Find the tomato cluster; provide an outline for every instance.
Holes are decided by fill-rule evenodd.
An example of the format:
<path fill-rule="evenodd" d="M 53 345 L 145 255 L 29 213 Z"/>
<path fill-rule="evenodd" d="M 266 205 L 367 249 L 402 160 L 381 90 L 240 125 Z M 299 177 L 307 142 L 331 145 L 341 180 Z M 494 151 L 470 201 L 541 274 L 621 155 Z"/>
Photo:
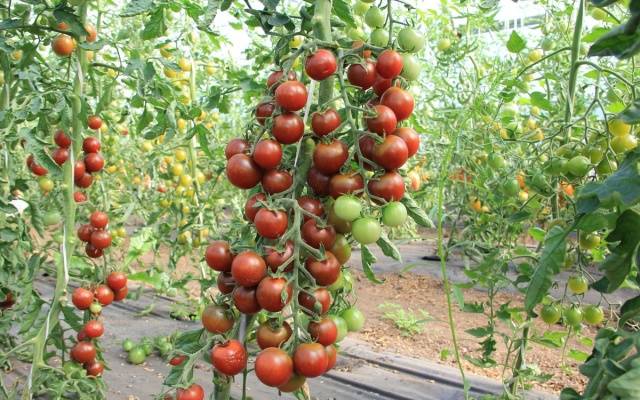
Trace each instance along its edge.
<path fill-rule="evenodd" d="M 120 301 L 124 299 L 128 292 L 126 273 L 114 271 L 107 276 L 105 284 L 100 284 L 90 289 L 80 287 L 75 289 L 72 294 L 72 302 L 78 310 L 89 310 L 91 317 L 77 333 L 76 337 L 77 341 L 70 351 L 71 360 L 83 365 L 88 375 L 93 376 L 97 376 L 101 375 L 104 369 L 104 364 L 98 357 L 98 352 L 96 348 L 95 341 L 104 334 L 104 327 L 103 323 L 99 317 L 101 313 L 102 307 L 110 304 L 114 301 Z"/>
<path fill-rule="evenodd" d="M 97 258 L 103 256 L 103 250 L 109 247 L 112 242 L 112 237 L 107 227 L 109 221 L 106 213 L 99 211 L 94 211 L 90 216 L 88 224 L 84 224 L 79 227 L 77 231 L 77 235 L 80 240 L 86 243 L 85 248 L 86 255 L 92 258 Z"/>

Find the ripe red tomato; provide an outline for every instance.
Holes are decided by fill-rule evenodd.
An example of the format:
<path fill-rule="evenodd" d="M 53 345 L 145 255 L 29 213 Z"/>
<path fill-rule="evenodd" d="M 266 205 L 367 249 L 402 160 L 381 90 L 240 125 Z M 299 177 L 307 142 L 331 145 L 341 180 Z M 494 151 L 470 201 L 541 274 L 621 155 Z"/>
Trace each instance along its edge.
<path fill-rule="evenodd" d="M 259 202 L 266 202 L 266 195 L 263 193 L 256 193 L 248 199 L 245 205 L 244 210 L 245 216 L 249 221 L 253 222 L 257 213 L 260 208 Z"/>
<path fill-rule="evenodd" d="M 336 341 L 338 334 L 337 328 L 335 324 L 332 319 L 328 318 L 323 318 L 318 321 L 314 321 L 310 322 L 308 327 L 308 331 L 312 339 L 316 340 L 316 341 L 324 346 L 332 345 Z"/>
<path fill-rule="evenodd" d="M 329 190 L 331 197 L 336 198 L 344 194 L 361 194 L 361 192 L 364 188 L 364 182 L 362 176 L 356 172 L 350 172 L 343 174 L 336 174 L 331 177 L 329 185 Z"/>
<path fill-rule="evenodd" d="M 276 312 L 280 311 L 290 302 L 292 295 L 292 287 L 285 278 L 279 277 L 265 277 L 258 286 L 256 292 L 256 297 L 259 304 L 265 310 L 272 312 Z M 282 302 L 282 293 L 286 291 L 286 300 Z"/>
<path fill-rule="evenodd" d="M 420 142 L 420 138 L 416 131 L 409 127 L 401 127 L 397 129 L 391 134 L 398 136 L 404 140 L 407 146 L 408 152 L 408 157 L 411 157 L 416 154 L 419 148 Z"/>
<path fill-rule="evenodd" d="M 284 74 L 283 71 L 279 70 L 281 71 L 275 71 L 270 74 L 267 80 L 267 88 L 270 88 L 281 81 Z M 289 71 L 287 78 L 290 81 L 296 80 L 296 75 L 294 71 Z"/>
<path fill-rule="evenodd" d="M 112 303 L 114 299 L 114 294 L 113 290 L 106 285 L 102 284 L 97 286 L 94 292 L 95 297 L 102 306 L 106 306 Z"/>
<path fill-rule="evenodd" d="M 397 124 L 397 119 L 395 114 L 392 109 L 384 105 L 378 105 L 373 106 L 373 111 L 375 111 L 376 115 L 375 117 L 370 117 L 366 118 L 366 122 L 368 129 L 372 132 L 378 133 L 380 135 L 389 134 L 393 132 L 396 128 Z"/>
<path fill-rule="evenodd" d="M 11 308 L 15 303 L 15 298 L 12 292 L 6 290 L 4 300 L 0 300 L 0 309 L 5 310 Z"/>
<path fill-rule="evenodd" d="M 97 229 L 102 229 L 106 227 L 109 221 L 108 222 L 108 217 L 106 213 L 99 211 L 95 211 L 91 214 L 90 219 L 90 225 Z"/>
<path fill-rule="evenodd" d="M 37 163 L 34 158 L 33 155 L 29 155 L 26 161 L 27 166 L 31 171 L 34 174 L 38 176 L 43 176 L 47 174 L 48 170 L 44 167 L 38 164 Z"/>
<path fill-rule="evenodd" d="M 87 338 L 97 338 L 103 335 L 104 331 L 104 327 L 102 323 L 100 321 L 96 320 L 89 320 L 85 325 L 83 329 L 84 332 Z"/>
<path fill-rule="evenodd" d="M 373 86 L 374 93 L 378 96 L 382 96 L 385 92 L 385 91 L 391 87 L 393 83 L 392 79 L 386 79 L 378 75 L 377 74 L 376 80 Z"/>
<path fill-rule="evenodd" d="M 294 252 L 294 246 L 293 241 L 287 240 L 284 249 L 280 251 L 273 247 L 265 247 L 265 260 L 272 272 L 277 272 L 278 268 L 292 257 Z M 293 264 L 291 261 L 284 269 L 285 272 L 289 272 L 293 270 Z"/>
<path fill-rule="evenodd" d="M 233 317 L 229 309 L 225 306 L 221 306 L 214 304 L 210 304 L 205 307 L 201 316 L 201 321 L 204 328 L 211 333 L 220 334 L 226 333 L 233 327 L 234 321 Z"/>
<path fill-rule="evenodd" d="M 173 366 L 177 366 L 180 365 L 186 360 L 187 356 L 183 355 L 177 355 L 179 356 L 175 356 L 170 359 L 169 364 Z"/>
<path fill-rule="evenodd" d="M 326 371 L 328 364 L 328 358 L 324 346 L 318 343 L 301 343 L 295 350 L 293 359 L 295 372 L 306 377 L 317 377 L 321 375 Z"/>
<path fill-rule="evenodd" d="M 85 156 L 84 162 L 86 167 L 86 171 L 91 172 L 98 172 L 103 169 L 104 164 L 104 160 L 102 156 L 98 153 L 90 153 Z"/>
<path fill-rule="evenodd" d="M 74 194 L 74 201 L 77 203 L 82 203 L 87 201 L 87 197 L 84 193 L 77 191 L 75 191 Z"/>
<path fill-rule="evenodd" d="M 219 291 L 223 294 L 228 294 L 232 292 L 236 286 L 235 281 L 230 273 L 226 272 L 221 272 L 217 278 L 217 286 Z"/>
<path fill-rule="evenodd" d="M 90 243 L 96 248 L 101 250 L 107 248 L 111 245 L 112 239 L 111 235 L 108 231 L 104 230 L 95 230 L 91 235 Z"/>
<path fill-rule="evenodd" d="M 341 269 L 338 261 L 334 255 L 330 251 L 325 251 L 325 260 L 317 260 L 312 257 L 308 257 L 305 263 L 305 267 L 313 277 L 318 285 L 323 286 L 328 286 L 334 283 L 339 278 Z"/>
<path fill-rule="evenodd" d="M 400 201 L 404 195 L 405 189 L 405 185 L 401 175 L 394 171 L 390 171 L 377 178 L 369 180 L 368 186 L 369 192 L 375 196 L 380 197 L 388 201 Z"/>
<path fill-rule="evenodd" d="M 318 169 L 316 167 L 312 167 L 308 172 L 307 178 L 307 182 L 317 196 L 325 196 L 329 195 L 330 191 L 330 182 L 331 176 L 323 173 Z"/>
<path fill-rule="evenodd" d="M 373 151 L 373 161 L 387 170 L 394 170 L 404 165 L 408 158 L 408 149 L 405 141 L 400 137 L 393 135 L 389 135 L 385 137 L 383 142 L 375 145 Z"/>
<path fill-rule="evenodd" d="M 77 235 L 80 240 L 84 242 L 90 242 L 92 233 L 95 231 L 95 228 L 89 224 L 84 224 L 79 227 L 77 231 Z"/>
<path fill-rule="evenodd" d="M 227 342 L 214 346 L 210 353 L 213 366 L 221 373 L 228 376 L 233 376 L 241 372 L 246 368 L 248 356 L 246 350 L 241 342 L 235 339 L 232 339 Z"/>
<path fill-rule="evenodd" d="M 89 128 L 95 130 L 97 130 L 101 128 L 102 124 L 102 120 L 99 116 L 93 115 L 92 115 L 88 117 L 87 123 Z"/>
<path fill-rule="evenodd" d="M 82 329 L 77 333 L 76 338 L 78 342 L 82 341 L 86 341 L 87 340 L 87 336 L 84 330 L 85 329 Z"/>
<path fill-rule="evenodd" d="M 85 364 L 84 367 L 87 373 L 87 375 L 96 377 L 102 375 L 102 374 L 104 370 L 104 366 L 102 362 L 98 361 L 94 361 Z"/>
<path fill-rule="evenodd" d="M 329 311 L 332 301 L 330 292 L 326 288 L 320 287 L 314 290 L 311 294 L 305 291 L 301 291 L 298 296 L 298 301 L 304 312 L 308 314 L 314 313 L 322 315 Z"/>
<path fill-rule="evenodd" d="M 340 125 L 342 121 L 340 115 L 335 109 L 331 108 L 323 112 L 317 112 L 313 113 L 311 121 L 311 126 L 314 133 L 319 136 L 324 136 L 332 132 L 337 129 Z"/>
<path fill-rule="evenodd" d="M 287 383 L 278 387 L 278 391 L 285 393 L 290 393 L 294 392 L 298 390 L 305 384 L 306 380 L 304 376 L 293 374 Z"/>
<path fill-rule="evenodd" d="M 343 234 L 350 233 L 352 229 L 352 225 L 351 221 L 347 221 L 342 219 L 338 217 L 332 207 L 328 214 L 327 218 L 327 222 L 335 228 L 336 232 Z"/>
<path fill-rule="evenodd" d="M 258 165 L 246 154 L 236 154 L 228 160 L 226 168 L 226 175 L 230 182 L 235 186 L 242 189 L 248 189 L 252 188 L 258 184 L 262 178 L 262 172 Z"/>
<path fill-rule="evenodd" d="M 293 362 L 290 356 L 285 351 L 275 347 L 271 347 L 261 351 L 256 358 L 255 363 L 255 374 L 262 383 L 268 386 L 277 387 L 286 384 L 289 380 L 293 373 Z"/>
<path fill-rule="evenodd" d="M 288 218 L 286 213 L 279 210 L 270 210 L 262 207 L 257 213 L 254 220 L 255 227 L 259 235 L 265 238 L 271 239 L 275 239 L 283 235 L 286 231 L 288 224 Z M 252 284 L 247 286 L 253 286 Z"/>
<path fill-rule="evenodd" d="M 325 350 L 327 354 L 328 358 L 328 362 L 326 372 L 330 370 L 335 366 L 337 359 L 337 351 L 336 347 L 332 344 L 325 347 Z"/>
<path fill-rule="evenodd" d="M 96 354 L 96 350 L 94 345 L 89 342 L 82 341 L 75 344 L 70 351 L 70 355 L 73 360 L 77 362 L 82 364 L 87 363 L 94 361 Z"/>
<path fill-rule="evenodd" d="M 93 181 L 93 177 L 90 173 L 86 172 L 82 175 L 75 175 L 74 178 L 75 185 L 81 188 L 86 188 L 90 187 Z"/>
<path fill-rule="evenodd" d="M 178 389 L 176 393 L 176 400 L 204 400 L 205 394 L 203 388 L 199 385 L 195 383 L 185 389 Z"/>
<path fill-rule="evenodd" d="M 298 81 L 288 81 L 279 85 L 275 91 L 275 99 L 278 105 L 283 109 L 287 111 L 297 111 L 302 109 L 306 104 L 308 93 L 305 85 Z"/>
<path fill-rule="evenodd" d="M 367 135 L 359 138 L 358 145 L 363 158 L 362 163 L 364 168 L 368 170 L 372 170 L 376 168 L 373 163 L 368 161 L 373 161 L 373 150 L 376 144 L 376 140 L 372 137 Z M 358 161 L 360 157 L 356 152 L 355 156 Z"/>
<path fill-rule="evenodd" d="M 380 100 L 380 104 L 387 106 L 394 112 L 398 122 L 407 119 L 412 113 L 415 105 L 413 96 L 408 92 L 399 87 L 392 87 L 385 91 Z"/>
<path fill-rule="evenodd" d="M 318 49 L 317 51 L 306 59 L 305 66 L 305 71 L 310 78 L 319 81 L 324 80 L 336 72 L 337 68 L 337 63 L 335 55 L 331 51 L 324 49 Z"/>
<path fill-rule="evenodd" d="M 365 60 L 364 65 L 360 64 L 353 64 L 348 67 L 347 74 L 348 81 L 353 85 L 365 90 L 373 86 L 376 80 L 377 75 L 376 72 L 376 67 L 375 63 L 369 60 Z"/>
<path fill-rule="evenodd" d="M 290 144 L 298 142 L 302 137 L 304 133 L 304 121 L 298 114 L 290 112 L 286 112 L 277 116 L 273 119 L 272 132 L 273 136 L 282 144 Z"/>
<path fill-rule="evenodd" d="M 350 259 L 351 255 L 351 247 L 347 239 L 341 234 L 336 235 L 336 240 L 333 247 L 329 249 L 334 255 L 340 264 L 344 265 Z"/>
<path fill-rule="evenodd" d="M 234 138 L 228 142 L 225 148 L 225 156 L 227 160 L 228 160 L 236 154 L 240 154 L 247 153 L 251 145 L 246 140 L 238 138 Z"/>
<path fill-rule="evenodd" d="M 345 143 L 338 139 L 334 139 L 329 143 L 318 143 L 314 150 L 313 157 L 314 167 L 324 174 L 330 175 L 338 172 L 348 158 L 349 154 L 348 149 Z"/>
<path fill-rule="evenodd" d="M 97 138 L 91 136 L 84 139 L 82 148 L 85 153 L 95 153 L 99 151 L 101 147 L 101 143 L 100 142 Z"/>
<path fill-rule="evenodd" d="M 282 149 L 280 143 L 271 139 L 265 139 L 267 140 L 262 140 L 257 143 L 254 149 L 253 156 L 253 160 L 262 168 L 266 170 L 275 169 L 280 163 L 282 159 Z"/>
<path fill-rule="evenodd" d="M 51 47 L 55 54 L 61 57 L 67 57 L 71 55 L 75 47 L 75 42 L 73 38 L 68 35 L 64 34 L 59 34 L 51 43 Z"/>
<path fill-rule="evenodd" d="M 272 116 L 275 109 L 275 105 L 270 102 L 263 102 L 258 105 L 255 112 L 257 121 L 260 125 L 264 125 L 265 121 Z"/>
<path fill-rule="evenodd" d="M 281 326 L 272 326 L 272 324 L 268 322 L 263 323 L 256 329 L 256 339 L 258 346 L 262 349 L 270 348 L 271 347 L 278 348 L 290 338 L 292 334 L 292 330 L 289 324 L 285 321 L 283 321 Z"/>
<path fill-rule="evenodd" d="M 64 148 L 69 148 L 72 143 L 71 138 L 67 135 L 65 133 L 62 129 L 59 129 L 55 132 L 54 137 L 54 141 L 59 147 Z"/>
<path fill-rule="evenodd" d="M 83 310 L 88 309 L 92 303 L 94 299 L 94 294 L 89 290 L 82 288 L 76 288 L 72 294 L 72 302 L 77 309 Z"/>
<path fill-rule="evenodd" d="M 267 171 L 264 173 L 261 181 L 262 183 L 263 190 L 269 194 L 274 194 L 283 192 L 290 188 L 293 183 L 293 178 L 289 172 L 285 171 L 272 169 Z"/>
<path fill-rule="evenodd" d="M 247 314 L 254 314 L 260 311 L 261 309 L 256 297 L 256 288 L 248 288 L 241 286 L 237 286 L 233 291 L 232 295 L 235 307 L 242 313 Z"/>
<path fill-rule="evenodd" d="M 237 255 L 233 260 L 231 268 L 231 273 L 237 284 L 246 287 L 255 287 L 266 275 L 266 265 L 264 259 L 256 253 L 252 251 L 243 251 Z"/>
<path fill-rule="evenodd" d="M 91 24 L 85 24 L 84 28 L 86 32 L 86 41 L 89 42 L 95 42 L 97 38 L 97 32 L 95 27 Z"/>
<path fill-rule="evenodd" d="M 231 272 L 231 265 L 233 258 L 230 247 L 228 242 L 224 241 L 213 241 L 207 248 L 205 252 L 205 260 L 208 266 L 216 271 L 227 272 Z"/>
<path fill-rule="evenodd" d="M 85 173 L 86 172 L 86 168 L 85 164 L 83 160 L 76 160 L 75 164 L 74 165 L 74 178 L 78 177 L 82 177 Z"/>
<path fill-rule="evenodd" d="M 302 231 L 302 237 L 306 243 L 313 247 L 318 249 L 322 245 L 326 250 L 332 247 L 335 241 L 336 233 L 334 227 L 330 225 L 326 225 L 325 227 L 318 227 L 315 219 L 311 219 L 303 224 Z"/>
<path fill-rule="evenodd" d="M 297 200 L 299 206 L 304 210 L 311 214 L 321 217 L 324 215 L 324 208 L 323 204 L 319 200 L 309 196 L 300 196 Z M 305 222 L 313 217 L 307 215 L 302 215 Z"/>
<path fill-rule="evenodd" d="M 60 147 L 55 149 L 51 156 L 54 161 L 57 165 L 61 165 L 65 163 L 67 160 L 69 156 L 69 152 L 67 148 L 64 148 Z"/>
<path fill-rule="evenodd" d="M 112 271 L 107 278 L 107 285 L 115 292 L 116 292 L 127 286 L 127 276 L 124 272 L 116 271 Z"/>
<path fill-rule="evenodd" d="M 399 53 L 395 51 L 390 49 L 386 49 L 379 55 L 377 59 L 376 70 L 379 75 L 384 78 L 389 79 L 394 78 L 400 74 L 403 68 L 403 61 L 402 57 Z"/>
<path fill-rule="evenodd" d="M 128 293 L 128 286 L 127 288 L 126 286 L 121 289 L 116 291 L 114 291 L 114 301 L 121 301 L 125 299 L 127 297 Z"/>
<path fill-rule="evenodd" d="M 90 243 L 85 244 L 85 252 L 89 258 L 98 258 L 102 256 L 103 254 L 103 250 L 97 248 Z"/>

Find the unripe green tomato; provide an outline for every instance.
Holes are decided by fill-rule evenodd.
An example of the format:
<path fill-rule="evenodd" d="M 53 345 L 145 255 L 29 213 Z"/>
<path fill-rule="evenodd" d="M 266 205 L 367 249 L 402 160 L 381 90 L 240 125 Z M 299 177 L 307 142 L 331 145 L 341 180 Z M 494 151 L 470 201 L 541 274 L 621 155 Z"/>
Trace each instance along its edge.
<path fill-rule="evenodd" d="M 363 313 L 357 308 L 353 306 L 349 308 L 342 312 L 341 317 L 346 321 L 349 332 L 357 332 L 361 330 L 365 322 L 365 318 Z"/>
<path fill-rule="evenodd" d="M 338 334 L 335 342 L 339 342 L 343 340 L 347 335 L 349 330 L 348 331 L 348 326 L 346 321 L 341 317 L 337 315 L 329 315 L 329 318 L 333 321 L 336 326 Z"/>
<path fill-rule="evenodd" d="M 493 153 L 489 155 L 488 161 L 490 166 L 496 169 L 502 169 L 506 167 L 506 160 L 501 155 L 494 153 Z"/>
<path fill-rule="evenodd" d="M 362 206 L 360 200 L 354 196 L 348 195 L 343 195 L 337 198 L 333 208 L 337 217 L 343 220 L 348 221 L 353 221 L 359 217 L 362 210 Z"/>
<path fill-rule="evenodd" d="M 343 234 L 337 234 L 335 242 L 330 251 L 338 260 L 343 265 L 350 259 L 351 255 L 351 247 L 348 241 Z"/>
<path fill-rule="evenodd" d="M 364 32 L 361 28 L 349 28 L 347 31 L 347 35 L 350 39 L 355 41 L 358 40 L 363 40 L 363 42 L 366 38 L 366 36 Z"/>
<path fill-rule="evenodd" d="M 365 244 L 363 245 L 374 243 L 380 238 L 381 234 L 381 227 L 378 221 L 372 218 L 368 217 L 364 217 L 358 219 L 353 222 L 352 227 L 352 235 L 355 240 L 361 244 Z"/>
<path fill-rule="evenodd" d="M 450 39 L 446 38 L 442 38 L 444 39 L 440 39 L 437 44 L 437 49 L 440 51 L 444 51 L 448 50 L 451 46 L 451 42 Z"/>
<path fill-rule="evenodd" d="M 616 161 L 612 159 L 606 158 L 605 158 L 598 164 L 596 168 L 596 172 L 601 175 L 606 175 L 610 174 L 617 169 L 618 166 Z"/>
<path fill-rule="evenodd" d="M 558 306 L 554 304 L 544 305 L 540 313 L 542 320 L 548 324 L 554 324 L 558 322 L 561 317 L 561 312 Z"/>
<path fill-rule="evenodd" d="M 598 7 L 594 7 L 591 11 L 591 17 L 595 19 L 601 21 L 605 20 L 607 16 L 607 14 L 603 9 Z"/>
<path fill-rule="evenodd" d="M 590 149 L 589 147 L 587 154 L 584 155 L 588 157 L 589 157 L 590 160 L 592 164 L 597 164 L 601 162 L 603 158 L 604 154 L 604 153 L 601 148 L 597 147 L 591 147 Z"/>
<path fill-rule="evenodd" d="M 389 38 L 388 34 L 386 30 L 381 28 L 377 28 L 372 31 L 370 37 L 370 43 L 374 46 L 381 47 L 385 47 L 387 46 L 389 42 Z"/>
<path fill-rule="evenodd" d="M 580 308 L 576 306 L 573 306 L 565 310 L 564 315 L 565 320 L 567 324 L 573 327 L 578 327 L 581 323 L 583 318 L 583 314 Z"/>
<path fill-rule="evenodd" d="M 354 13 L 359 16 L 364 16 L 369 8 L 370 8 L 370 6 L 367 1 L 359 0 L 355 2 L 354 9 Z"/>
<path fill-rule="evenodd" d="M 425 42 L 424 37 L 419 34 L 411 28 L 407 27 L 400 30 L 398 34 L 398 43 L 401 49 L 408 52 L 413 53 L 418 52 L 424 48 Z"/>
<path fill-rule="evenodd" d="M 511 197 L 515 196 L 519 193 L 520 189 L 517 179 L 510 179 L 505 182 L 503 186 L 503 190 L 506 195 Z"/>
<path fill-rule="evenodd" d="M 384 26 L 385 21 L 385 17 L 380 9 L 375 6 L 371 6 L 367 11 L 364 18 L 367 25 L 372 28 L 380 28 Z"/>
<path fill-rule="evenodd" d="M 58 224 L 61 220 L 61 216 L 59 212 L 55 211 L 50 211 L 52 212 L 45 213 L 43 217 L 43 222 L 45 226 L 50 226 Z"/>
<path fill-rule="evenodd" d="M 50 179 L 44 176 L 39 178 L 38 183 L 40 190 L 44 193 L 48 193 L 52 191 L 54 187 L 54 182 Z"/>
<path fill-rule="evenodd" d="M 158 346 L 158 350 L 161 356 L 163 356 L 163 357 L 170 353 L 173 349 L 173 347 L 170 343 L 166 342 L 162 343 L 161 342 Z"/>
<path fill-rule="evenodd" d="M 528 54 L 528 58 L 530 62 L 536 62 L 543 58 L 544 52 L 540 49 L 534 49 Z"/>
<path fill-rule="evenodd" d="M 395 201 L 389 203 L 383 208 L 382 219 L 382 223 L 387 226 L 394 227 L 403 225 L 406 221 L 408 216 L 406 207 L 400 202 Z"/>
<path fill-rule="evenodd" d="M 545 38 L 541 43 L 541 47 L 544 51 L 548 51 L 552 49 L 553 47 L 553 40 L 549 38 Z"/>
<path fill-rule="evenodd" d="M 583 294 L 587 292 L 588 288 L 588 281 L 584 276 L 580 275 L 576 275 L 569 278 L 568 283 L 568 287 L 571 292 L 577 295 Z"/>
<path fill-rule="evenodd" d="M 601 240 L 600 236 L 596 234 L 582 234 L 579 241 L 580 247 L 586 250 L 590 250 L 595 248 L 600 244 Z"/>
<path fill-rule="evenodd" d="M 421 69 L 420 65 L 416 58 L 410 54 L 406 53 L 402 53 L 403 63 L 403 70 L 402 68 L 401 76 L 410 81 L 414 81 L 418 79 Z"/>
<path fill-rule="evenodd" d="M 127 352 L 131 351 L 135 346 L 134 342 L 130 339 L 125 339 L 122 344 L 123 350 Z"/>
<path fill-rule="evenodd" d="M 637 146 L 637 140 L 633 135 L 627 134 L 628 135 L 615 136 L 611 141 L 611 147 L 616 154 L 624 153 L 633 149 Z"/>
<path fill-rule="evenodd" d="M 136 365 L 142 364 L 146 359 L 147 354 L 144 348 L 140 346 L 137 346 L 130 350 L 127 359 L 129 363 Z"/>
<path fill-rule="evenodd" d="M 575 156 L 569 160 L 566 166 L 567 171 L 573 175 L 577 177 L 584 177 L 588 172 L 591 167 L 589 159 L 581 155 L 577 155 L 579 156 Z"/>
<path fill-rule="evenodd" d="M 96 302 L 95 302 L 91 304 L 89 308 L 91 313 L 95 315 L 100 314 L 102 310 L 102 305 Z"/>
<path fill-rule="evenodd" d="M 168 291 L 166 292 L 167 296 L 171 297 L 175 297 L 177 294 L 177 288 L 173 287 L 170 288 L 166 290 Z"/>
<path fill-rule="evenodd" d="M 513 103 L 506 103 L 501 109 L 501 115 L 505 117 L 514 117 L 519 114 L 519 109 L 517 105 Z"/>
<path fill-rule="evenodd" d="M 588 305 L 584 310 L 583 315 L 585 322 L 591 325 L 596 325 L 602 322 L 604 318 L 604 313 L 601 307 L 593 305 Z"/>

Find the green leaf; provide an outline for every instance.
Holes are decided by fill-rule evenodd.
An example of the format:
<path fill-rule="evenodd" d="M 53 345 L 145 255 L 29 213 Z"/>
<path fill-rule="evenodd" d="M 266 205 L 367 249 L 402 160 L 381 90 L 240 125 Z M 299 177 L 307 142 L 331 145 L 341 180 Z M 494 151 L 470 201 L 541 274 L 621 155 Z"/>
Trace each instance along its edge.
<path fill-rule="evenodd" d="M 579 350 L 575 349 L 571 349 L 568 353 L 568 357 L 580 362 L 584 362 L 588 358 L 589 354 Z"/>
<path fill-rule="evenodd" d="M 540 92 L 534 92 L 530 93 L 531 103 L 531 104 L 547 111 L 551 111 L 553 108 L 552 104 L 549 101 L 544 93 Z"/>
<path fill-rule="evenodd" d="M 475 337 L 479 338 L 491 335 L 494 331 L 492 327 L 490 326 L 484 326 L 486 327 L 481 327 L 473 328 L 465 330 L 465 332 Z"/>
<path fill-rule="evenodd" d="M 510 52 L 514 53 L 518 53 L 523 50 L 526 46 L 526 42 L 525 39 L 520 36 L 516 31 L 512 31 L 507 43 L 507 48 Z"/>
<path fill-rule="evenodd" d="M 638 296 L 633 298 L 626 301 L 622 306 L 620 310 L 621 316 L 618 325 L 623 328 L 627 321 L 632 320 L 636 320 L 640 319 L 640 296 Z"/>
<path fill-rule="evenodd" d="M 120 17 L 129 17 L 141 14 L 152 10 L 154 6 L 153 0 L 131 0 L 124 8 L 120 14 Z"/>
<path fill-rule="evenodd" d="M 606 241 L 610 243 L 620 242 L 617 246 L 611 248 L 611 252 L 604 261 L 600 264 L 599 268 L 604 271 L 606 281 L 601 280 L 594 285 L 595 289 L 602 292 L 610 293 L 617 289 L 624 282 L 631 270 L 633 262 L 633 256 L 640 243 L 640 214 L 630 208 L 620 215 L 616 222 L 616 228 L 607 236 Z"/>
<path fill-rule="evenodd" d="M 387 236 L 383 233 L 376 243 L 382 251 L 384 255 L 392 258 L 397 261 L 402 261 L 401 255 L 394 243 L 389 240 Z"/>
<path fill-rule="evenodd" d="M 147 271 L 143 271 L 128 275 L 128 279 L 132 281 L 138 281 L 146 283 L 151 285 L 157 289 L 162 287 L 163 278 L 161 274 L 153 271 L 145 272 Z"/>
<path fill-rule="evenodd" d="M 628 153 L 626 157 L 616 172 L 609 176 L 604 181 L 598 182 L 591 182 L 584 186 L 577 194 L 577 208 L 579 213 L 588 213 L 593 211 L 600 207 L 611 207 L 616 206 L 629 207 L 634 205 L 640 201 L 640 173 L 639 169 L 640 157 L 640 148 L 637 148 L 633 151 Z"/>
<path fill-rule="evenodd" d="M 597 231 L 614 227 L 617 217 L 617 213 L 609 213 L 596 212 L 584 215 L 580 220 L 576 228 L 582 231 L 582 232 L 589 233 Z"/>
<path fill-rule="evenodd" d="M 379 284 L 383 283 L 383 281 L 377 278 L 374 273 L 372 269 L 372 265 L 377 261 L 376 257 L 371 252 L 365 245 L 361 245 L 361 254 L 362 264 L 363 270 L 366 276 L 371 282 Z"/>
<path fill-rule="evenodd" d="M 164 7 L 159 7 L 150 15 L 150 19 L 145 23 L 145 27 L 141 33 L 141 38 L 144 40 L 148 40 L 156 38 L 165 34 L 166 28 L 164 16 Z"/>
<path fill-rule="evenodd" d="M 404 197 L 400 200 L 405 206 L 407 210 L 408 214 L 418 225 L 429 228 L 433 228 L 435 226 L 431 220 L 427 215 L 422 208 L 420 208 L 412 197 L 407 193 L 406 193 Z"/>
<path fill-rule="evenodd" d="M 634 399 L 640 397 L 640 390 L 637 383 L 640 382 L 640 368 L 633 368 L 622 375 L 614 379 L 608 383 L 607 387 L 611 393 L 625 399 Z"/>
<path fill-rule="evenodd" d="M 542 299 L 547 293 L 552 284 L 552 277 L 559 273 L 565 257 L 566 247 L 566 232 L 560 227 L 555 225 L 547 234 L 544 241 L 544 244 L 538 264 L 526 292 L 525 299 L 525 307 L 528 312 L 532 312 L 534 308 Z"/>
<path fill-rule="evenodd" d="M 590 48 L 587 55 L 590 57 L 599 57 L 614 56 L 620 59 L 626 59 L 631 57 L 640 51 L 640 32 L 637 28 L 637 22 L 631 20 L 626 23 L 612 29 L 607 33 L 601 36 Z"/>
<path fill-rule="evenodd" d="M 356 22 L 352 14 L 351 9 L 351 5 L 344 0 L 333 0 L 333 4 L 332 6 L 334 14 L 341 20 L 351 27 L 356 27 Z"/>
<path fill-rule="evenodd" d="M 618 114 L 618 118 L 619 118 L 628 124 L 636 124 L 640 123 L 640 100 L 635 100 L 630 106 L 620 113 Z"/>
<path fill-rule="evenodd" d="M 584 36 L 582 40 L 587 43 L 592 43 L 594 42 L 608 32 L 608 28 L 599 27 L 595 27 L 595 28 L 590 31 L 592 32 L 590 32 Z"/>
<path fill-rule="evenodd" d="M 532 227 L 528 230 L 528 234 L 535 240 L 539 242 L 543 240 L 545 236 L 546 232 L 545 230 L 538 227 Z"/>

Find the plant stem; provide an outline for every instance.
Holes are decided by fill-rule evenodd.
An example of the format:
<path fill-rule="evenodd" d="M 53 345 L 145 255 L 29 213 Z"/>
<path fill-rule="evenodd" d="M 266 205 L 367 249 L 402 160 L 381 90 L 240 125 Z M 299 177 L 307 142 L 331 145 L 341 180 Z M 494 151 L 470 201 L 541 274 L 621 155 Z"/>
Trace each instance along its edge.
<path fill-rule="evenodd" d="M 575 94 L 579 65 L 578 60 L 580 53 L 581 40 L 585 6 L 585 0 L 579 0 L 579 3 L 577 11 L 571 51 L 571 67 L 570 71 L 567 102 L 565 112 L 565 123 L 569 123 L 573 115 Z M 565 141 L 568 141 L 571 131 L 571 127 L 568 127 L 565 133 Z"/>
<path fill-rule="evenodd" d="M 331 0 L 317 0 L 315 3 L 315 11 L 313 19 L 313 29 L 315 38 L 327 42 L 332 42 L 332 35 L 330 23 L 330 19 L 332 7 Z M 330 101 L 333 97 L 334 77 L 332 76 L 320 82 L 318 105 L 321 107 L 326 103 Z"/>

